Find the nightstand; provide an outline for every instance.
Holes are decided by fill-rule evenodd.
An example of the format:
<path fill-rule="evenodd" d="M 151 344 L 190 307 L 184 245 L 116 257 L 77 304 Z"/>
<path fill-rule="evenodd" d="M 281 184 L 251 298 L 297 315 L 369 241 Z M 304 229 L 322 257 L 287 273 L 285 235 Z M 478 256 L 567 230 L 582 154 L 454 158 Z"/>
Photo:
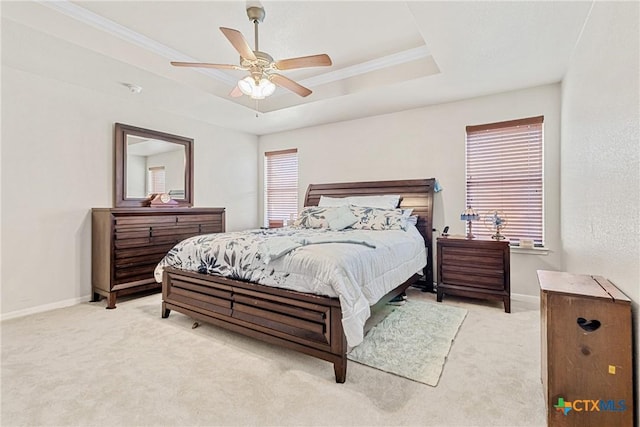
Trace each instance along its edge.
<path fill-rule="evenodd" d="M 440 237 L 437 241 L 437 269 L 438 273 L 437 290 L 437 301 L 441 302 L 444 294 L 464 296 L 475 298 L 500 300 L 504 302 L 505 312 L 510 313 L 510 260 L 509 241 L 477 238 L 471 239 L 466 238 Z"/>

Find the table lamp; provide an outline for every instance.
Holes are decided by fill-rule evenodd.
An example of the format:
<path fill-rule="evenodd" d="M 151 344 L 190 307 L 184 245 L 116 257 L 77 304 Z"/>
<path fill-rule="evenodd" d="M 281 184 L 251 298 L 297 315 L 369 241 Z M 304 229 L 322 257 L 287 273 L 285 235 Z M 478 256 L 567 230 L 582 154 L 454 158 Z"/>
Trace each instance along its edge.
<path fill-rule="evenodd" d="M 468 225 L 468 232 L 466 237 L 470 239 L 472 239 L 475 237 L 472 233 L 472 221 L 476 221 L 479 220 L 479 215 L 474 211 L 472 207 L 467 207 L 460 216 L 460 220 L 467 221 Z"/>

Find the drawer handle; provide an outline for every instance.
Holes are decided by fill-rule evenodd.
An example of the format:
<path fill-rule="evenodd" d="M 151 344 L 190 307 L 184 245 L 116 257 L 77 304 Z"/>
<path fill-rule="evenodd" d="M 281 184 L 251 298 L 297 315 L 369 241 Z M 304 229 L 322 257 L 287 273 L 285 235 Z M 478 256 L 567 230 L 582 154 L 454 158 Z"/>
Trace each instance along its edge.
<path fill-rule="evenodd" d="M 149 229 L 149 236 L 150 238 L 153 237 L 153 229 L 151 226 Z"/>
<path fill-rule="evenodd" d="M 594 320 L 587 320 L 584 318 L 581 317 L 577 318 L 577 323 L 581 328 L 587 332 L 592 332 L 596 330 L 601 326 L 601 322 L 598 320 L 592 319 Z"/>

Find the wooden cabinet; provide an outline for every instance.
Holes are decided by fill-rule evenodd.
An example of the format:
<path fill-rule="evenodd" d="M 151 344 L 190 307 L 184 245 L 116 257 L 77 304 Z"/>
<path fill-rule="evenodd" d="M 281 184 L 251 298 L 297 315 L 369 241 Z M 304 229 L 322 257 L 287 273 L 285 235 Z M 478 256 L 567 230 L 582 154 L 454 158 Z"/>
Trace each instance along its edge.
<path fill-rule="evenodd" d="M 632 426 L 634 413 L 631 316 L 631 301 L 607 280 L 599 276 L 578 275 L 562 272 L 538 271 L 538 279 L 541 290 L 541 374 L 547 409 L 548 426 Z"/>
<path fill-rule="evenodd" d="M 98 301 L 101 295 L 107 298 L 107 308 L 115 308 L 116 296 L 124 295 L 151 289 L 160 289 L 161 285 L 154 280 L 153 272 L 157 264 L 175 244 L 184 239 L 195 235 L 221 232 L 225 232 L 225 208 L 98 208 L 92 209 L 92 301 Z"/>
<path fill-rule="evenodd" d="M 509 242 L 476 238 L 472 239 L 462 238 L 442 237 L 437 239 L 437 266 L 438 270 L 437 295 L 437 301 L 441 302 L 444 294 L 456 295 L 477 298 L 503 300 L 506 313 L 510 313 L 510 259 Z"/>

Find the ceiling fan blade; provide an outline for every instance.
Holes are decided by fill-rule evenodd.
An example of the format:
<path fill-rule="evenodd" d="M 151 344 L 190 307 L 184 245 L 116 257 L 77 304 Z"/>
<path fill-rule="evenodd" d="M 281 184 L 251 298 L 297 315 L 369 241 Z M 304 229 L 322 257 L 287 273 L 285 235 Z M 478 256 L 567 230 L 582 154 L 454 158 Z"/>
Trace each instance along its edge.
<path fill-rule="evenodd" d="M 293 58 L 277 61 L 274 63 L 275 67 L 279 70 L 286 70 L 309 67 L 326 66 L 331 66 L 332 62 L 329 56 L 325 54 L 318 54 L 309 56 Z"/>
<path fill-rule="evenodd" d="M 279 74 L 271 74 L 269 77 L 272 82 L 277 85 L 285 88 L 303 97 L 309 96 L 312 92 L 311 90 L 284 76 Z"/>
<path fill-rule="evenodd" d="M 242 92 L 237 85 L 236 85 L 229 94 L 232 97 L 239 97 L 243 96 L 243 94 Z"/>
<path fill-rule="evenodd" d="M 239 53 L 241 57 L 250 60 L 256 60 L 257 58 L 244 37 L 239 31 L 232 29 L 224 27 L 219 28 Z"/>
<path fill-rule="evenodd" d="M 225 64 L 200 63 L 184 62 L 180 62 L 172 61 L 171 64 L 175 66 L 186 67 L 198 67 L 205 68 L 228 69 L 243 69 L 235 65 Z"/>

